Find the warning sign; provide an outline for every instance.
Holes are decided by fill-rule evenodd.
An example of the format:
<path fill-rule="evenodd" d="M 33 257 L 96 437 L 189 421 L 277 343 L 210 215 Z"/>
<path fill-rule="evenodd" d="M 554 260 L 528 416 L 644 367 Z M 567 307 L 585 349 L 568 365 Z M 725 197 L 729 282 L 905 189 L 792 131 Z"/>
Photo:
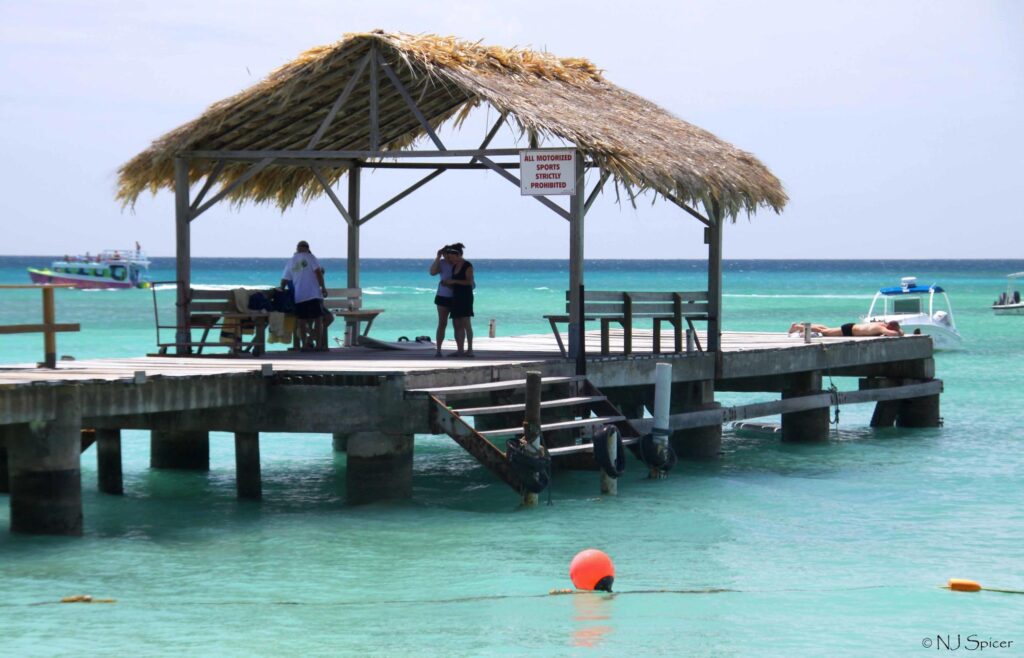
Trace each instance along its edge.
<path fill-rule="evenodd" d="M 576 151 L 572 149 L 546 149 L 542 150 L 520 150 L 521 195 L 571 195 L 575 193 L 575 165 Z"/>

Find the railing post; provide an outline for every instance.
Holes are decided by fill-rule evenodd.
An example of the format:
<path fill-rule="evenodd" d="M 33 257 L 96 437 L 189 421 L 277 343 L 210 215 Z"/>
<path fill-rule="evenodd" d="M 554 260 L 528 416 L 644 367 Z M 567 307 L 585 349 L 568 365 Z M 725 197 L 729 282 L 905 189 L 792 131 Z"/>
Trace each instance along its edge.
<path fill-rule="evenodd" d="M 56 368 L 56 348 L 55 321 L 54 294 L 53 288 L 49 287 L 42 288 L 43 312 L 44 336 L 44 363 L 46 368 Z"/>

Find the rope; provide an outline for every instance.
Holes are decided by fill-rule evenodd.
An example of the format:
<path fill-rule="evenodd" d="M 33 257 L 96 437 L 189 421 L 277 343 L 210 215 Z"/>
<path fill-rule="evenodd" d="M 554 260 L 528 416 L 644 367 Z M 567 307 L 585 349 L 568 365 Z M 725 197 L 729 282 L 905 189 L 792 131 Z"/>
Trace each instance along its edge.
<path fill-rule="evenodd" d="M 515 599 L 523 600 L 562 595 L 599 595 L 610 598 L 631 595 L 664 594 L 693 595 L 720 594 L 724 593 L 761 595 L 770 592 L 826 593 L 884 589 L 891 590 L 917 590 L 916 586 L 870 585 L 828 588 L 791 588 L 745 589 L 718 588 L 630 590 L 612 593 L 594 592 L 571 589 L 553 589 L 546 593 L 530 594 L 503 594 L 456 597 L 441 599 L 392 599 L 373 601 L 360 600 L 340 601 L 251 600 L 193 601 L 178 599 L 147 600 L 141 603 L 153 607 L 194 606 L 333 606 L 339 607 L 390 604 L 442 604 Z M 85 595 L 77 595 L 58 600 L 23 603 L 0 602 L 0 608 L 26 607 L 70 603 L 117 603 L 117 599 L 100 599 Z M 1024 594 L 1024 591 L 983 587 L 980 591 L 1010 594 Z M 948 585 L 938 587 L 942 589 L 949 589 Z M 131 601 L 137 605 L 141 602 Z"/>
<path fill-rule="evenodd" d="M 828 390 L 831 397 L 831 403 L 834 408 L 833 418 L 829 421 L 830 425 L 834 426 L 835 431 L 838 432 L 839 427 L 840 416 L 839 391 L 832 378 L 830 362 L 830 356 L 828 348 L 823 347 L 822 349 L 826 362 L 826 375 L 829 381 L 829 386 Z"/>

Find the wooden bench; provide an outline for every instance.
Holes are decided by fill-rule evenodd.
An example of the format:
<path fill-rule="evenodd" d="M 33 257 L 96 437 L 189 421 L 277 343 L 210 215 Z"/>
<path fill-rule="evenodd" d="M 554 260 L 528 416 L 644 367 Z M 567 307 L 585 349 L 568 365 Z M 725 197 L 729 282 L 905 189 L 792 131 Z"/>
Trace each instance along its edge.
<path fill-rule="evenodd" d="M 601 355 L 610 354 L 610 325 L 615 324 L 621 325 L 624 332 L 624 354 L 632 354 L 632 344 L 634 320 L 650 318 L 653 322 L 653 353 L 661 352 L 662 323 L 667 323 L 674 328 L 674 352 L 683 352 L 684 322 L 697 338 L 692 321 L 707 321 L 707 295 L 706 291 L 688 292 L 642 292 L 584 291 L 583 309 L 583 322 L 601 321 Z M 570 301 L 567 291 L 566 314 L 542 316 L 549 322 L 563 357 L 567 352 L 557 325 L 569 322 Z M 698 340 L 697 349 L 701 348 Z"/>
<path fill-rule="evenodd" d="M 255 356 L 260 356 L 265 352 L 266 340 L 266 330 L 269 318 L 268 311 L 240 311 L 236 305 L 234 291 L 238 288 L 226 289 L 210 289 L 192 288 L 190 292 L 190 327 L 197 329 L 202 328 L 203 332 L 199 341 L 187 345 L 197 348 L 196 354 L 201 354 L 204 348 L 218 347 L 227 348 L 233 353 L 250 352 Z M 224 340 L 229 327 L 228 321 L 235 321 L 238 333 L 235 340 Z M 266 295 L 273 289 L 269 288 L 245 288 L 251 294 L 260 292 Z M 221 329 L 217 340 L 209 340 L 210 331 L 216 328 Z M 252 338 L 248 341 L 243 340 L 243 335 L 252 331 Z M 161 354 L 165 354 L 168 345 L 159 345 Z"/>
<path fill-rule="evenodd" d="M 266 350 L 266 335 L 270 315 L 268 311 L 239 310 L 235 302 L 234 289 L 214 289 L 192 288 L 190 292 L 190 327 L 203 330 L 199 340 L 184 343 L 159 341 L 160 330 L 174 330 L 174 325 L 161 325 L 157 311 L 158 348 L 161 355 L 166 355 L 169 348 L 182 346 L 196 349 L 196 354 L 202 354 L 204 349 L 215 348 L 228 348 L 232 354 L 250 352 L 255 356 L 261 356 Z M 358 322 L 367 322 L 362 335 L 367 334 L 375 318 L 384 309 L 361 309 L 361 288 L 329 288 L 323 305 L 335 316 L 344 318 L 346 324 L 358 326 Z M 237 321 L 239 335 L 236 341 L 223 341 L 226 321 L 231 326 L 230 321 Z M 260 288 L 245 288 L 251 293 L 261 292 L 269 296 L 274 287 Z M 215 341 L 209 337 L 213 329 L 220 329 L 221 334 Z M 320 345 L 326 346 L 326 326 L 321 337 Z M 252 338 L 247 341 L 243 339 L 243 334 L 252 333 Z M 158 307 L 154 288 L 154 310 Z"/>

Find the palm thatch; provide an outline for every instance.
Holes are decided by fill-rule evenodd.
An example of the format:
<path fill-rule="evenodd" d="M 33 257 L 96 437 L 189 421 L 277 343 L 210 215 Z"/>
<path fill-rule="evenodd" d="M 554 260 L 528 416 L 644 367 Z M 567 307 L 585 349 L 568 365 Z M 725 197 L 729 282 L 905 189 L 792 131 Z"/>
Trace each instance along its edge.
<path fill-rule="evenodd" d="M 248 89 L 216 103 L 196 119 L 166 134 L 119 169 L 117 199 L 132 205 L 143 191 L 174 188 L 173 159 L 191 151 L 304 150 L 344 87 L 374 44 L 408 89 L 428 121 L 435 128 L 449 120 L 460 121 L 473 109 L 485 102 L 508 115 L 521 131 L 542 141 L 569 141 L 633 194 L 649 190 L 692 204 L 718 201 L 725 215 L 734 219 L 740 211 L 751 213 L 761 206 L 780 211 L 788 199 L 779 181 L 757 158 L 676 117 L 648 101 L 608 82 L 594 65 L 585 59 L 559 58 L 544 52 L 482 45 L 450 37 L 377 32 L 349 34 L 335 44 L 311 49 Z M 284 210 L 300 198 L 307 201 L 324 192 L 308 167 L 285 163 L 271 165 L 235 189 L 228 197 L 234 202 L 272 202 Z M 333 151 L 370 150 L 370 84 L 364 72 L 346 103 L 314 148 Z M 383 76 L 379 87 L 380 145 L 383 150 L 404 149 L 426 133 L 394 87 Z M 195 183 L 214 170 L 214 160 L 190 159 L 189 178 Z M 250 164 L 233 162 L 225 167 L 218 180 L 223 187 L 243 176 Z M 347 171 L 338 163 L 322 171 L 332 184 Z"/>

